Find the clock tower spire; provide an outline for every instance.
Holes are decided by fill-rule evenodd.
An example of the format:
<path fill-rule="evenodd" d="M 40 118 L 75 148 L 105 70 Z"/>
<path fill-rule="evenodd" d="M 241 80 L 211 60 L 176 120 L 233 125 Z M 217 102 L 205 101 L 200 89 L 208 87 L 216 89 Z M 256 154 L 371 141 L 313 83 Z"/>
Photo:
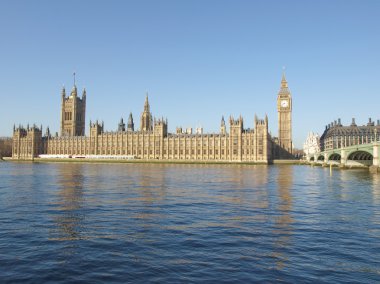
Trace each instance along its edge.
<path fill-rule="evenodd" d="M 288 83 L 285 76 L 285 70 L 282 76 L 281 84 L 277 99 L 278 121 L 278 141 L 280 148 L 280 158 L 284 158 L 291 156 L 293 151 L 292 132 L 292 99 L 290 91 L 288 87 Z"/>

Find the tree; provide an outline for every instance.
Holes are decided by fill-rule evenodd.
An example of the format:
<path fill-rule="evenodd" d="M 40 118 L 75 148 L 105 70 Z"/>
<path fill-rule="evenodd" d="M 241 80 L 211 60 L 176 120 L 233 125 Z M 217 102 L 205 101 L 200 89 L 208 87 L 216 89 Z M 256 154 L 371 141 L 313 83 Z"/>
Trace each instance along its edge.
<path fill-rule="evenodd" d="M 0 158 L 5 157 L 11 157 L 12 155 L 12 139 L 10 138 L 0 138 Z"/>

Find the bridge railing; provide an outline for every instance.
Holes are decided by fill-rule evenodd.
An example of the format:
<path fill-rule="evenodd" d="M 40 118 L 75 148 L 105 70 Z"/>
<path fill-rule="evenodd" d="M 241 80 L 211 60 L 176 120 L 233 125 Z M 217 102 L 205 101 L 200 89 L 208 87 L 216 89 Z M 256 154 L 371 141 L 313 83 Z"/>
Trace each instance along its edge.
<path fill-rule="evenodd" d="M 325 140 L 321 146 L 322 151 L 335 150 L 352 146 L 362 145 L 365 144 L 380 143 L 380 135 L 376 135 L 376 132 L 375 135 L 364 135 L 358 136 L 360 135 L 354 136 L 339 136 L 331 137 Z"/>

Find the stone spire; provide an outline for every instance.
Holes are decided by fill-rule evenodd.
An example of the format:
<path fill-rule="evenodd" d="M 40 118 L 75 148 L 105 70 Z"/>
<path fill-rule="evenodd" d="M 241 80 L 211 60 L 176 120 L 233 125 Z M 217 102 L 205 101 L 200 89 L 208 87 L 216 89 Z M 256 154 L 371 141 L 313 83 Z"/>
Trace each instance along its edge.
<path fill-rule="evenodd" d="M 285 74 L 285 70 L 284 70 L 282 75 L 281 86 L 281 87 L 286 88 L 288 87 L 288 84 L 286 80 Z"/>
<path fill-rule="evenodd" d="M 46 135 L 46 137 L 50 137 L 51 136 L 49 126 L 47 126 L 46 131 L 45 137 Z"/>
<path fill-rule="evenodd" d="M 75 76 L 75 71 L 73 74 L 73 84 L 74 82 L 73 87 L 71 92 L 71 96 L 76 97 L 77 95 L 77 90 Z"/>
<path fill-rule="evenodd" d="M 290 92 L 288 88 L 288 83 L 285 76 L 285 71 L 284 69 L 282 76 L 281 85 L 280 89 L 279 94 L 286 94 L 286 95 L 290 94 Z"/>
<path fill-rule="evenodd" d="M 146 97 L 144 105 L 144 112 L 148 112 L 149 114 L 150 110 L 150 107 L 148 99 L 148 93 L 146 93 Z"/>
<path fill-rule="evenodd" d="M 222 116 L 220 129 L 220 133 L 223 135 L 227 134 L 226 133 L 226 127 L 225 123 L 224 116 Z"/>
<path fill-rule="evenodd" d="M 64 87 L 63 85 L 61 95 L 64 99 L 66 96 L 65 85 Z"/>
<path fill-rule="evenodd" d="M 134 125 L 132 113 L 129 114 L 129 115 L 127 127 L 127 131 L 129 131 L 133 132 L 134 130 Z"/>
<path fill-rule="evenodd" d="M 148 94 L 146 94 L 146 97 L 144 105 L 144 110 L 142 114 L 141 113 L 140 126 L 140 130 L 143 131 L 152 131 L 153 129 L 153 119 L 152 115 L 150 111 L 150 107 L 148 99 Z"/>
<path fill-rule="evenodd" d="M 122 117 L 118 125 L 118 131 L 120 132 L 124 132 L 125 130 L 125 124 Z"/>

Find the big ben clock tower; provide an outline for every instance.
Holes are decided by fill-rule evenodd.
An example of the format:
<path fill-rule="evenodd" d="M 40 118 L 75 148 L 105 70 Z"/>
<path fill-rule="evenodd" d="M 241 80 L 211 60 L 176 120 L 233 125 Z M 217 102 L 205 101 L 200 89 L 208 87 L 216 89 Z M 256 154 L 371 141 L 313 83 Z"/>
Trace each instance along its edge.
<path fill-rule="evenodd" d="M 285 77 L 285 73 L 283 73 L 280 90 L 278 94 L 277 100 L 278 118 L 278 126 L 279 134 L 278 132 L 279 145 L 282 151 L 280 152 L 287 152 L 288 154 L 287 156 L 293 152 L 292 133 L 292 101 L 291 94 L 288 88 L 288 84 Z M 283 154 L 281 154 L 281 158 L 285 158 Z"/>

